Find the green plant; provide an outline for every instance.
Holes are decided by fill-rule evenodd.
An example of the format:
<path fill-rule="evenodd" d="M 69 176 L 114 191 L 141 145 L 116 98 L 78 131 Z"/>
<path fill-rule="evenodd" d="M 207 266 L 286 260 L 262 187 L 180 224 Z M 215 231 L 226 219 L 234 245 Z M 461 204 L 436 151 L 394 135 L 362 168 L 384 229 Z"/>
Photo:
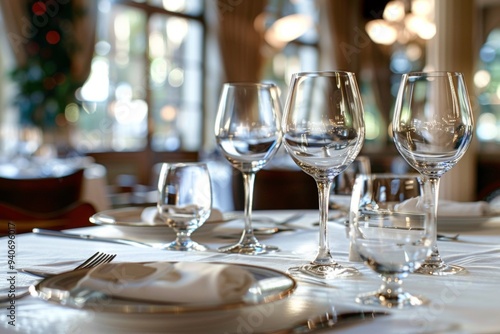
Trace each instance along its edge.
<path fill-rule="evenodd" d="M 64 117 L 60 117 L 64 111 L 67 104 L 74 101 L 74 91 L 83 84 L 72 77 L 72 56 L 78 49 L 74 36 L 74 19 L 82 13 L 75 9 L 72 1 L 61 3 L 53 1 L 35 1 L 31 0 L 27 2 L 26 17 L 31 25 L 31 34 L 24 42 L 27 58 L 26 62 L 12 71 L 12 76 L 19 86 L 19 91 L 15 101 L 19 108 L 20 116 L 20 123 L 24 125 L 36 125 L 45 129 L 52 128 L 64 124 Z"/>

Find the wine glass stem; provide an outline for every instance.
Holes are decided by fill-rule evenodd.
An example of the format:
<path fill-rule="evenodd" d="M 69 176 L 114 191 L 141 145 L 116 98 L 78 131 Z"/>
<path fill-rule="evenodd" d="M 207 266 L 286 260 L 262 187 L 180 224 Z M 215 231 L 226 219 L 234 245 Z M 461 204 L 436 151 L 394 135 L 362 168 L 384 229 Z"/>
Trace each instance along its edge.
<path fill-rule="evenodd" d="M 243 172 L 244 190 L 244 223 L 245 221 L 244 233 L 241 241 L 252 242 L 257 242 L 253 232 L 252 223 L 252 216 L 253 196 L 255 176 L 255 172 Z"/>
<path fill-rule="evenodd" d="M 317 256 L 313 263 L 323 265 L 334 264 L 335 262 L 332 257 L 330 252 L 329 245 L 327 223 L 328 219 L 328 215 L 329 195 L 332 183 L 331 181 L 318 180 L 316 181 L 318 190 L 319 208 L 319 247 Z"/>
<path fill-rule="evenodd" d="M 397 299 L 399 295 L 403 292 L 402 285 L 403 280 L 396 276 L 382 276 L 383 282 L 379 290 L 380 294 L 388 299 Z"/>
<path fill-rule="evenodd" d="M 426 262 L 429 264 L 434 263 L 438 264 L 442 262 L 439 253 L 437 245 L 437 216 L 438 206 L 439 190 L 440 178 L 436 177 L 427 177 L 425 180 L 426 191 L 425 192 L 425 205 L 427 218 L 429 221 L 431 229 L 432 247 L 432 253 Z"/>

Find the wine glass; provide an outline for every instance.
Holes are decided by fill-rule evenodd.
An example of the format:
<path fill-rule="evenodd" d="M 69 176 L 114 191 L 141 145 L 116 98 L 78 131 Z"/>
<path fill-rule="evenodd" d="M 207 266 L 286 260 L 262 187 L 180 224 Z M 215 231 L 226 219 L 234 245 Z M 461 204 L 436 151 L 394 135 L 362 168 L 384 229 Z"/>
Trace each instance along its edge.
<path fill-rule="evenodd" d="M 406 174 L 402 175 L 386 174 L 358 175 L 353 190 L 350 211 L 350 239 L 353 246 L 367 266 L 382 276 L 383 282 L 379 290 L 359 295 L 356 299 L 357 303 L 395 308 L 402 308 L 421 305 L 428 301 L 424 298 L 412 295 L 402 289 L 403 279 L 416 270 L 426 259 L 431 253 L 433 231 L 435 227 L 427 216 L 412 205 L 407 204 L 422 198 L 423 190 L 423 179 L 419 174 Z"/>
<path fill-rule="evenodd" d="M 165 223 L 168 226 L 174 230 L 176 234 L 176 240 L 166 245 L 164 249 L 184 251 L 202 251 L 207 250 L 207 247 L 196 242 L 191 239 L 191 234 L 206 222 L 211 213 L 212 195 L 210 175 L 206 163 L 193 163 L 163 163 L 161 166 L 158 183 L 158 198 L 157 207 L 159 216 Z"/>
<path fill-rule="evenodd" d="M 288 272 L 298 274 L 302 273 L 322 278 L 330 278 L 338 276 L 351 276 L 359 273 L 355 268 L 343 267 L 332 258 L 329 247 L 327 224 L 328 216 L 330 189 L 334 178 L 348 168 L 360 152 L 363 143 L 365 131 L 363 115 L 363 107 L 356 79 L 353 73 L 341 71 L 322 71 L 297 73 L 292 76 L 283 117 L 284 145 L 294 162 L 306 173 L 313 177 L 317 183 L 319 198 L 319 219 L 320 223 L 319 248 L 316 258 L 310 263 L 299 267 L 290 268 Z"/>
<path fill-rule="evenodd" d="M 223 87 L 220 99 L 215 125 L 215 134 L 217 143 L 222 152 L 233 167 L 241 171 L 244 183 L 245 202 L 244 213 L 245 226 L 239 241 L 235 244 L 219 248 L 221 252 L 248 254 L 255 255 L 278 251 L 278 247 L 262 244 L 256 239 L 252 226 L 252 205 L 255 174 L 266 165 L 279 149 L 282 135 L 280 122 L 281 112 L 277 86 L 271 83 L 226 83 Z"/>
<path fill-rule="evenodd" d="M 440 178 L 460 160 L 470 145 L 473 134 L 473 120 L 471 107 L 467 90 L 462 74 L 455 72 L 413 72 L 403 75 L 396 100 L 392 128 L 394 141 L 398 151 L 409 164 L 425 177 L 426 189 L 422 209 L 426 211 L 433 224 L 437 224 L 437 213 Z M 455 274 L 466 270 L 462 267 L 445 263 L 441 258 L 438 250 L 436 229 L 434 229 L 434 240 L 432 256 L 416 272 L 433 275 L 444 275 Z"/>

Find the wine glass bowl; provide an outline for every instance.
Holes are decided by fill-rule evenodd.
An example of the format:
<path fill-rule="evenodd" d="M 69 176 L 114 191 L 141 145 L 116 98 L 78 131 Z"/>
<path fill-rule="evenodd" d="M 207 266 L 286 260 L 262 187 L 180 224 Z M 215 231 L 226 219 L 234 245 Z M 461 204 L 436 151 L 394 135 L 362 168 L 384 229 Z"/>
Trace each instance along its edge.
<path fill-rule="evenodd" d="M 383 283 L 379 290 L 359 295 L 356 300 L 358 303 L 393 308 L 402 308 L 421 305 L 427 302 L 425 298 L 414 296 L 406 292 L 402 288 L 403 279 L 420 267 L 431 253 L 433 231 L 435 227 L 425 214 L 418 210 L 416 205 L 410 205 L 422 199 L 423 193 L 423 178 L 418 174 L 395 175 L 391 174 L 358 175 L 353 191 L 350 212 L 350 237 L 352 245 L 366 265 L 383 277 Z"/>
<path fill-rule="evenodd" d="M 248 254 L 254 255 L 277 251 L 277 247 L 263 244 L 258 241 L 253 233 L 252 222 L 252 208 L 255 174 L 265 166 L 277 152 L 281 143 L 282 136 L 281 125 L 281 108 L 277 86 L 273 84 L 255 83 L 227 83 L 223 86 L 215 123 L 215 136 L 218 145 L 223 154 L 233 167 L 239 170 L 243 174 L 245 197 L 245 226 L 239 241 L 235 244 L 219 248 L 221 252 Z"/>
<path fill-rule="evenodd" d="M 212 202 L 211 183 L 208 169 L 206 163 L 163 163 L 161 166 L 158 183 L 158 199 L 157 206 L 159 217 L 164 223 L 175 231 L 176 235 L 176 240 L 164 246 L 164 249 L 184 251 L 202 251 L 207 250 L 207 247 L 196 242 L 191 239 L 191 234 L 201 226 L 203 225 L 210 215 Z"/>
<path fill-rule="evenodd" d="M 393 137 L 396 147 L 405 160 L 423 176 L 426 184 L 425 207 L 430 218 L 435 225 L 437 221 L 437 210 L 440 178 L 448 171 L 463 157 L 471 142 L 473 134 L 473 124 L 472 111 L 466 86 L 462 74 L 457 72 L 412 72 L 403 75 L 396 100 L 392 125 Z M 455 274 L 466 270 L 461 267 L 447 264 L 441 259 L 437 246 L 435 233 L 432 256 L 421 267 L 418 272 L 425 274 L 438 275 L 444 275 Z"/>
<path fill-rule="evenodd" d="M 331 278 L 339 276 L 349 276 L 359 274 L 355 268 L 344 267 L 337 263 L 332 257 L 329 249 L 327 227 L 329 199 L 331 186 L 334 178 L 348 167 L 358 155 L 363 143 L 365 133 L 362 102 L 354 73 L 339 71 L 322 71 L 297 73 L 292 76 L 285 107 L 283 120 L 284 134 L 284 144 L 293 161 L 306 173 L 314 178 L 318 187 L 320 226 L 319 249 L 316 257 L 311 263 L 298 267 L 289 269 L 290 273 L 302 273 L 323 278 Z"/>

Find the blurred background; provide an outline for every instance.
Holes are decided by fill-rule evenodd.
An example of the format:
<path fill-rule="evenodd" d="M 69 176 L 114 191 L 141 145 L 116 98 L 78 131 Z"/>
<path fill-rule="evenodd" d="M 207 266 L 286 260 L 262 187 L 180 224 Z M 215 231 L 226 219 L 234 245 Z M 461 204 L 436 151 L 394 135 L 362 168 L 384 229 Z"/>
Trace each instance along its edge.
<path fill-rule="evenodd" d="M 295 72 L 338 69 L 356 72 L 364 103 L 366 130 L 366 140 L 361 154 L 369 158 L 373 172 L 407 172 L 409 168 L 396 151 L 389 132 L 394 100 L 402 73 L 417 70 L 451 70 L 465 73 L 475 115 L 475 141 L 463 161 L 443 178 L 441 196 L 464 201 L 486 199 L 497 194 L 500 182 L 500 0 L 127 0 L 17 0 L 0 2 L 0 24 L 4 32 L 0 38 L 0 155 L 5 162 L 21 157 L 71 158 L 85 156 L 106 169 L 104 174 L 109 207 L 151 203 L 160 161 L 204 161 L 210 162 L 218 194 L 217 205 L 224 210 L 241 209 L 243 204 L 240 176 L 218 153 L 212 131 L 221 85 L 228 81 L 273 81 L 280 86 L 283 105 L 291 73 Z M 317 208 L 316 187 L 312 178 L 295 168 L 282 151 L 266 169 L 256 174 L 255 209 Z"/>

